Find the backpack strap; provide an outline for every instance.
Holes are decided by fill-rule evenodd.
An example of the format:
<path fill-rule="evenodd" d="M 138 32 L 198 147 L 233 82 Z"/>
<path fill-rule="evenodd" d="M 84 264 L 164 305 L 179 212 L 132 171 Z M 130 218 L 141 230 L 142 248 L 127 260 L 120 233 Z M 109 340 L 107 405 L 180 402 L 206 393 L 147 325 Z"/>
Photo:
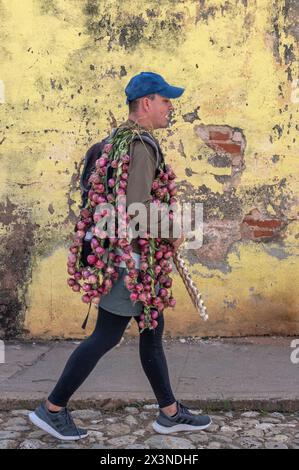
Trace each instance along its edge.
<path fill-rule="evenodd" d="M 83 193 L 88 192 L 88 179 L 90 175 L 90 171 L 89 171 L 95 164 L 95 162 L 99 155 L 102 151 L 103 146 L 103 141 L 93 145 L 87 152 L 84 159 L 84 164 L 83 169 L 81 173 L 80 180 L 80 188 L 82 192 Z"/>
<path fill-rule="evenodd" d="M 84 159 L 84 164 L 83 169 L 81 173 L 80 180 L 80 186 L 82 198 L 82 206 L 84 206 L 87 200 L 87 195 L 90 188 L 90 184 L 88 182 L 89 177 L 93 170 L 94 170 L 96 161 L 100 156 L 102 152 L 104 147 L 108 142 L 115 134 L 118 128 L 113 128 L 111 134 L 101 141 L 93 145 L 87 152 Z"/>

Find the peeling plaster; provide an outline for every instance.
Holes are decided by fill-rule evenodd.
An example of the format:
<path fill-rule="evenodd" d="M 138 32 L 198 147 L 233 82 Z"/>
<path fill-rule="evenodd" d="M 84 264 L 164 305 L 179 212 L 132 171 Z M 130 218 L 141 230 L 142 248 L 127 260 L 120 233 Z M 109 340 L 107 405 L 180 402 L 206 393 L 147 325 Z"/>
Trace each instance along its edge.
<path fill-rule="evenodd" d="M 22 331 L 22 319 L 25 314 L 26 304 L 26 296 L 27 286 L 30 281 L 32 265 L 32 254 L 35 243 L 35 232 L 37 228 L 36 224 L 32 223 L 29 212 L 20 208 L 7 197 L 5 203 L 0 203 L 0 223 L 10 231 L 5 236 L 1 236 L 1 257 L 0 274 L 1 280 L 0 299 L 0 337 L 7 339 L 14 337 Z"/>

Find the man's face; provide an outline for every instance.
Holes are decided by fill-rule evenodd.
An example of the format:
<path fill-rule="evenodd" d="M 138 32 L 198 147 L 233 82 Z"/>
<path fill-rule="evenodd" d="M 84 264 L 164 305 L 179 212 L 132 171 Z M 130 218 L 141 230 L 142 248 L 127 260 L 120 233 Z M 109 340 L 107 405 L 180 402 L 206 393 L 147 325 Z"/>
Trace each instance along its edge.
<path fill-rule="evenodd" d="M 171 113 L 174 109 L 170 100 L 170 99 L 163 97 L 160 95 L 156 94 L 154 100 L 148 99 L 147 104 L 147 114 L 150 121 L 153 129 L 164 128 L 168 127 L 171 117 Z"/>

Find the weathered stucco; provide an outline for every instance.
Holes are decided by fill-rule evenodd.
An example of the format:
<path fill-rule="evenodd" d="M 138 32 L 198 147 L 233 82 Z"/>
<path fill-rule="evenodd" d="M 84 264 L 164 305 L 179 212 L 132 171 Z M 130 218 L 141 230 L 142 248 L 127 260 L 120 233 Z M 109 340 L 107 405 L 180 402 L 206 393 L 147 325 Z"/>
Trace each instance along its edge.
<path fill-rule="evenodd" d="M 185 252 L 185 257 L 202 293 L 210 315 L 209 321 L 203 324 L 191 303 L 180 278 L 175 274 L 174 291 L 177 302 L 176 310 L 166 309 L 166 332 L 175 335 L 229 336 L 255 334 L 299 334 L 298 206 L 299 70 L 298 0 L 195 0 L 174 1 L 94 0 L 0 0 L 2 27 L 0 35 L 0 111 L 1 125 L 0 144 L 1 166 L 0 207 L 1 267 L 0 335 L 9 337 L 19 334 L 44 337 L 83 337 L 81 326 L 86 310 L 79 297 L 66 286 L 66 265 L 67 249 L 77 214 L 80 199 L 78 179 L 85 150 L 126 118 L 127 112 L 123 90 L 131 76 L 143 70 L 151 70 L 162 74 L 171 82 L 187 89 L 181 99 L 173 101 L 177 109 L 170 129 L 156 132 L 165 150 L 166 158 L 175 168 L 178 177 L 180 201 L 204 202 L 204 244 L 201 249 Z M 96 315 L 94 309 L 86 334 L 92 331 Z"/>

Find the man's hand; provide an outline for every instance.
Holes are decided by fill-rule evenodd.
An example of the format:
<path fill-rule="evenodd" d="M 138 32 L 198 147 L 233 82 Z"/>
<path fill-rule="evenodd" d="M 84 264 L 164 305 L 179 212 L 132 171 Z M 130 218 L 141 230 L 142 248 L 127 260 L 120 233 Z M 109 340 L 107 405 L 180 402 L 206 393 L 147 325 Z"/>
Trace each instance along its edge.
<path fill-rule="evenodd" d="M 186 237 L 182 236 L 181 237 L 172 243 L 175 253 L 176 252 L 180 246 L 185 240 L 185 238 Z"/>

